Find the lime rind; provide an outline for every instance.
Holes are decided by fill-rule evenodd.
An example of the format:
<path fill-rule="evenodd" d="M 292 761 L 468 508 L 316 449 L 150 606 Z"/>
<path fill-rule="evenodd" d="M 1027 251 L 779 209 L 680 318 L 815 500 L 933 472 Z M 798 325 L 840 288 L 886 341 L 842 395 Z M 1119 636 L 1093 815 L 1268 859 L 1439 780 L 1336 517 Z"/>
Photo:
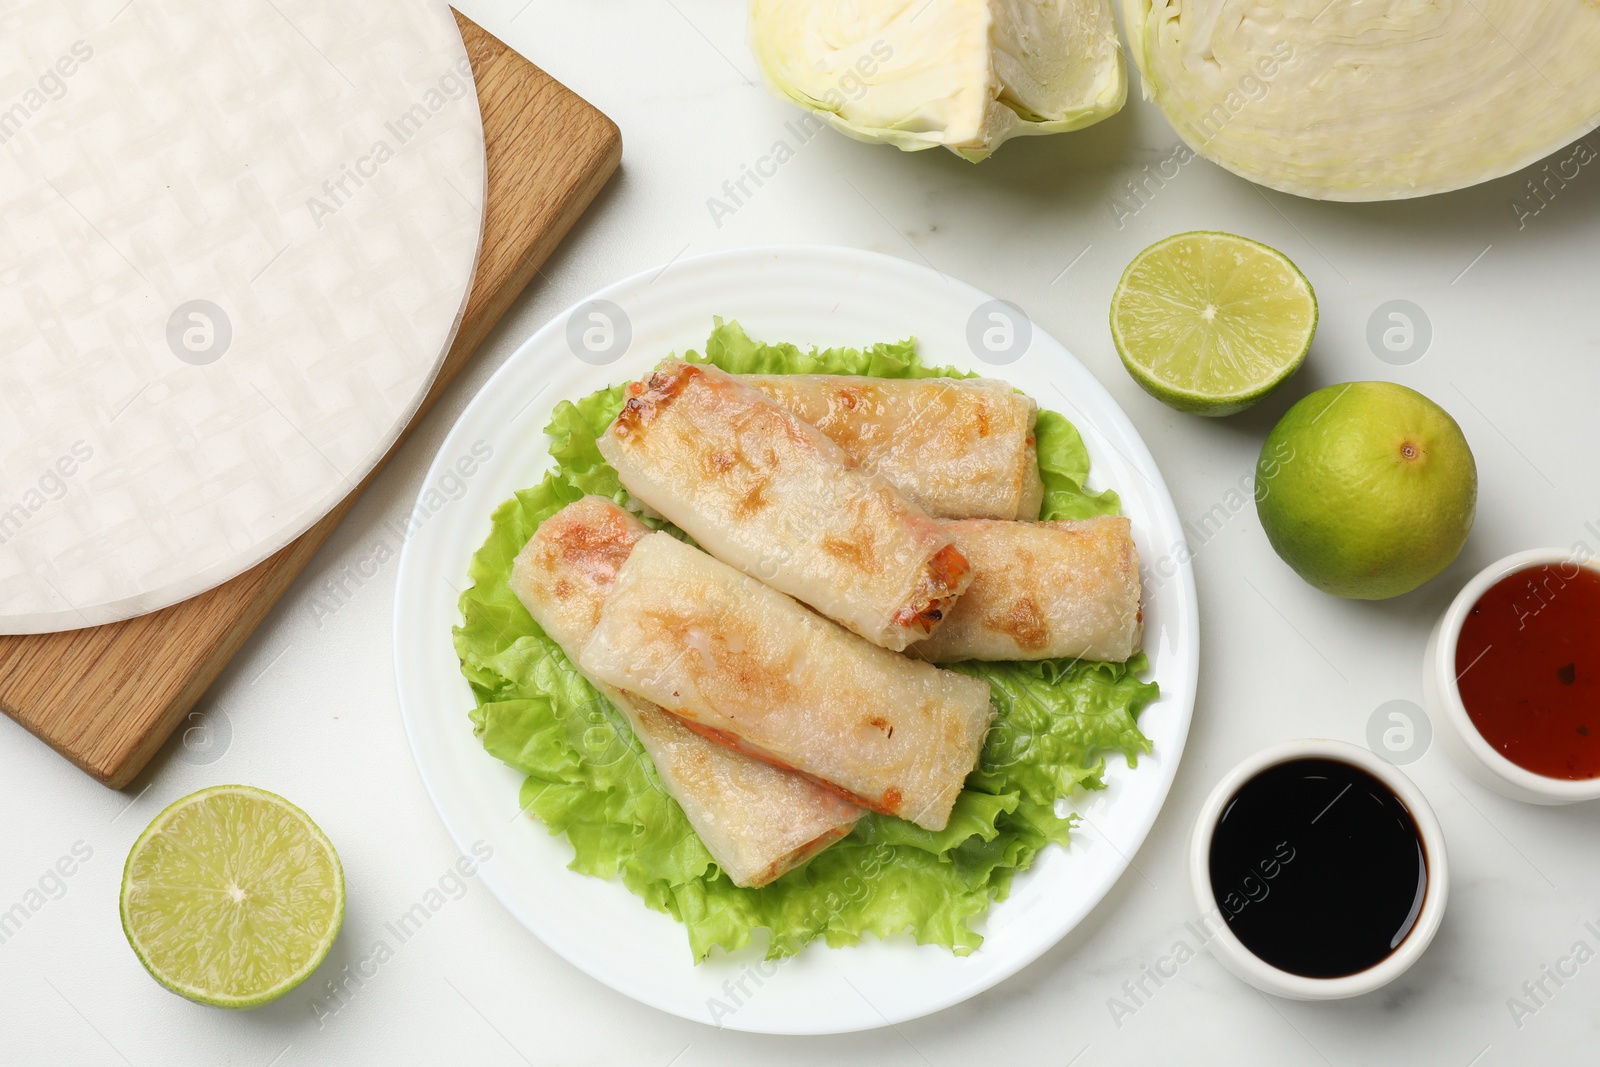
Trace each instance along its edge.
<path fill-rule="evenodd" d="M 1329 386 L 1307 395 L 1289 409 L 1267 437 L 1256 465 L 1257 510 L 1263 531 L 1276 553 L 1309 584 L 1332 595 L 1359 600 L 1381 600 L 1407 593 L 1436 577 L 1460 556 L 1476 515 L 1478 479 L 1476 463 L 1464 432 L 1448 412 L 1419 392 L 1396 383 L 1368 381 Z"/>
<path fill-rule="evenodd" d="M 1146 248 L 1126 267 L 1112 300 L 1110 316 L 1112 337 L 1125 367 L 1144 390 L 1174 409 L 1205 415 L 1227 415 L 1245 409 L 1271 393 L 1297 370 L 1307 355 L 1320 316 L 1314 292 L 1308 280 L 1285 255 L 1257 241 L 1217 231 L 1192 231 L 1167 238 Z"/>
<path fill-rule="evenodd" d="M 285 995 L 314 973 L 328 954 L 342 926 L 345 909 L 345 886 L 342 865 L 330 840 L 304 811 L 275 793 L 244 785 L 221 785 L 204 789 L 173 802 L 153 819 L 134 844 L 125 863 L 119 905 L 122 925 L 130 947 L 155 980 L 172 992 L 196 1002 L 229 1009 L 246 1009 L 264 1005 Z M 267 967 L 266 980 L 245 990 L 222 988 L 230 979 L 213 968 L 204 981 L 174 965 L 172 946 L 161 942 L 184 928 L 192 944 L 194 924 L 207 921 L 229 940 L 226 952 L 207 961 L 260 974 L 274 949 L 282 954 L 292 943 L 296 959 L 275 974 Z M 298 871 L 321 877 L 325 884 L 311 886 L 311 895 L 293 892 L 308 886 L 292 886 L 289 900 L 269 903 L 257 911 L 222 906 L 223 882 L 269 878 L 291 877 Z M 215 813 L 201 809 L 230 798 L 254 803 L 260 815 L 277 815 L 280 827 L 296 831 L 303 838 L 292 843 L 296 854 L 287 855 L 282 841 L 250 840 L 250 829 L 215 819 Z M 151 878 L 150 853 L 164 843 L 172 846 L 167 854 L 219 883 L 208 887 L 193 877 L 163 884 Z M 211 840 L 162 839 L 184 814 L 205 814 L 216 832 Z M 185 915 L 163 914 L 162 904 L 189 908 Z M 151 893 L 167 897 L 164 901 L 150 901 Z M 227 922 L 217 922 L 228 909 Z"/>

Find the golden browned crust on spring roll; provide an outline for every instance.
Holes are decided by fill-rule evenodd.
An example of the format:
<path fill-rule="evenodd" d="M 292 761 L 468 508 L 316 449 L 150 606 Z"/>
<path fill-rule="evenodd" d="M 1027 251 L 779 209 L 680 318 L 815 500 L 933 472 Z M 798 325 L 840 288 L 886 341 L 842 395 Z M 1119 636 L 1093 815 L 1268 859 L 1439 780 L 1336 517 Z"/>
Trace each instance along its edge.
<path fill-rule="evenodd" d="M 975 578 L 935 635 L 913 647 L 912 653 L 933 662 L 1075 658 L 1122 662 L 1139 650 L 1142 634 L 1141 587 L 1138 557 L 1127 518 L 1107 516 L 1078 521 L 1020 522 L 968 520 L 945 523 L 945 529 L 973 565 Z"/>
<path fill-rule="evenodd" d="M 887 379 L 839 375 L 780 374 L 738 376 L 799 418 L 816 427 L 865 468 L 881 475 L 926 512 L 937 518 L 1037 519 L 1043 494 L 1034 432 L 1037 410 L 1034 401 L 997 379 Z"/>
<path fill-rule="evenodd" d="M 786 768 L 797 769 L 874 809 L 936 830 L 944 827 L 967 775 L 976 764 L 992 714 L 988 684 L 872 645 L 751 577 L 663 532 L 642 539 L 623 565 L 579 662 L 589 675 L 654 702 L 708 736 Z"/>
<path fill-rule="evenodd" d="M 970 580 L 969 567 L 941 527 L 884 479 L 862 469 L 819 430 L 795 417 L 758 391 L 714 367 L 668 360 L 644 381 L 631 384 L 624 408 L 597 444 L 633 496 L 680 527 L 716 557 L 798 599 L 878 645 L 898 651 L 932 632 Z"/>
<path fill-rule="evenodd" d="M 850 832 L 862 810 L 815 783 L 700 736 L 647 700 L 591 678 L 591 682 L 623 713 L 652 762 L 664 787 L 677 801 L 718 865 L 739 886 L 761 886 L 792 870 Z M 545 520 L 514 563 L 511 587 L 543 629 L 574 660 L 600 619 L 601 607 L 624 561 L 650 529 L 608 499 L 589 495 Z"/>

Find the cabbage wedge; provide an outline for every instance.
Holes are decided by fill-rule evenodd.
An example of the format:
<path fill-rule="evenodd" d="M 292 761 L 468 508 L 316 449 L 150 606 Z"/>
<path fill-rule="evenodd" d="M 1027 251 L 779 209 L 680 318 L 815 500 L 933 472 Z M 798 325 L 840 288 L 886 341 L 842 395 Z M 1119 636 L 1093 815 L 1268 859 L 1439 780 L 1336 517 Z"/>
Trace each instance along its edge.
<path fill-rule="evenodd" d="M 1126 76 L 1110 0 L 753 0 L 750 21 L 751 44 L 769 87 L 852 138 L 911 151 L 943 146 L 971 161 L 983 160 L 1009 137 L 1067 132 L 1090 125 L 1118 112 L 1126 100 Z"/>
<path fill-rule="evenodd" d="M 1463 188 L 1514 172 L 1580 138 L 1600 121 L 1600 4 L 1593 0 L 1277 0 L 1122 0 L 1125 29 L 1147 98 L 1152 96 L 1181 137 L 1201 155 L 1256 183 L 1309 198 L 1354 201 L 1410 198 Z M 1595 157 L 1586 144 L 1573 168 Z"/>

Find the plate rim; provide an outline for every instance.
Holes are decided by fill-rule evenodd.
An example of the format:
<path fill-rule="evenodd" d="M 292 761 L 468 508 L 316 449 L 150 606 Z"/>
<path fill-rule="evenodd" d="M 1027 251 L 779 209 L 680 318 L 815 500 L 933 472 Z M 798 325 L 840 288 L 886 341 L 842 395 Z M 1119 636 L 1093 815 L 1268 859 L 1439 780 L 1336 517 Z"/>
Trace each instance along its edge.
<path fill-rule="evenodd" d="M 1117 848 L 1111 875 L 1080 914 L 1058 932 L 1038 938 L 997 973 L 926 1000 L 916 1010 L 889 1016 L 878 1010 L 879 1020 L 841 1026 L 823 1023 L 793 1027 L 741 1025 L 735 1020 L 715 1023 L 686 1012 L 666 998 L 620 986 L 576 954 L 553 942 L 524 913 L 523 903 L 485 869 L 483 881 L 509 914 L 561 959 L 612 990 L 668 1014 L 714 1028 L 783 1035 L 822 1035 L 872 1030 L 931 1015 L 965 1001 L 1019 974 L 1081 925 L 1125 876 L 1165 807 L 1187 743 L 1197 693 L 1199 650 L 1198 597 L 1185 533 L 1166 482 L 1141 435 L 1108 390 L 1065 345 L 1050 337 L 1097 393 L 1093 406 L 1113 425 L 1093 427 L 1096 437 L 1116 428 L 1133 453 L 1128 464 L 1150 477 L 1153 499 L 1175 530 L 1176 574 L 1169 580 L 1177 586 L 1180 610 L 1173 624 L 1178 633 L 1174 651 L 1183 660 L 1182 692 L 1177 695 L 1175 737 L 1161 752 L 1163 770 L 1155 795 L 1130 838 Z M 607 284 L 560 309 L 526 337 L 468 401 L 442 439 L 418 491 L 418 506 L 451 462 L 461 431 L 470 425 L 481 404 L 526 370 L 523 364 L 583 306 L 653 282 L 674 269 L 775 260 L 828 259 L 865 268 L 921 275 L 965 288 L 981 302 L 996 299 L 973 285 L 896 256 L 845 246 L 787 243 L 719 249 L 638 271 Z M 452 841 L 465 852 L 473 842 L 441 799 L 442 782 L 434 782 L 417 736 L 421 720 L 408 709 L 405 638 L 410 580 L 426 536 L 408 538 L 401 547 L 396 583 L 392 639 L 399 710 L 414 763 L 428 797 Z"/>

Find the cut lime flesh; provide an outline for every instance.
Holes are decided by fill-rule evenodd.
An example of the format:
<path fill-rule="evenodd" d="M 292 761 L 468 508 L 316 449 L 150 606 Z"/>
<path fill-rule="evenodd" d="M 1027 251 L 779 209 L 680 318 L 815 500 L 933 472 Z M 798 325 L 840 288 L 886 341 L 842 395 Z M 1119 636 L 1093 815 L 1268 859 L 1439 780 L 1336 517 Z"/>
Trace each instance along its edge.
<path fill-rule="evenodd" d="M 1179 410 L 1208 415 L 1233 414 L 1260 400 L 1288 378 L 1304 360 L 1317 326 L 1318 310 L 1311 284 L 1286 256 L 1255 241 L 1227 233 L 1193 232 L 1168 238 L 1142 251 L 1125 270 L 1111 304 L 1111 329 L 1120 357 L 1132 376 L 1150 395 Z"/>
<path fill-rule="evenodd" d="M 279 998 L 312 974 L 330 949 L 343 921 L 345 892 L 342 868 L 331 842 L 304 812 L 275 794 L 248 786 L 226 785 L 205 789 L 176 801 L 157 816 L 136 841 L 125 865 L 121 894 L 121 918 L 130 946 L 155 979 L 172 991 L 198 1002 L 226 1008 L 251 1008 Z"/>

